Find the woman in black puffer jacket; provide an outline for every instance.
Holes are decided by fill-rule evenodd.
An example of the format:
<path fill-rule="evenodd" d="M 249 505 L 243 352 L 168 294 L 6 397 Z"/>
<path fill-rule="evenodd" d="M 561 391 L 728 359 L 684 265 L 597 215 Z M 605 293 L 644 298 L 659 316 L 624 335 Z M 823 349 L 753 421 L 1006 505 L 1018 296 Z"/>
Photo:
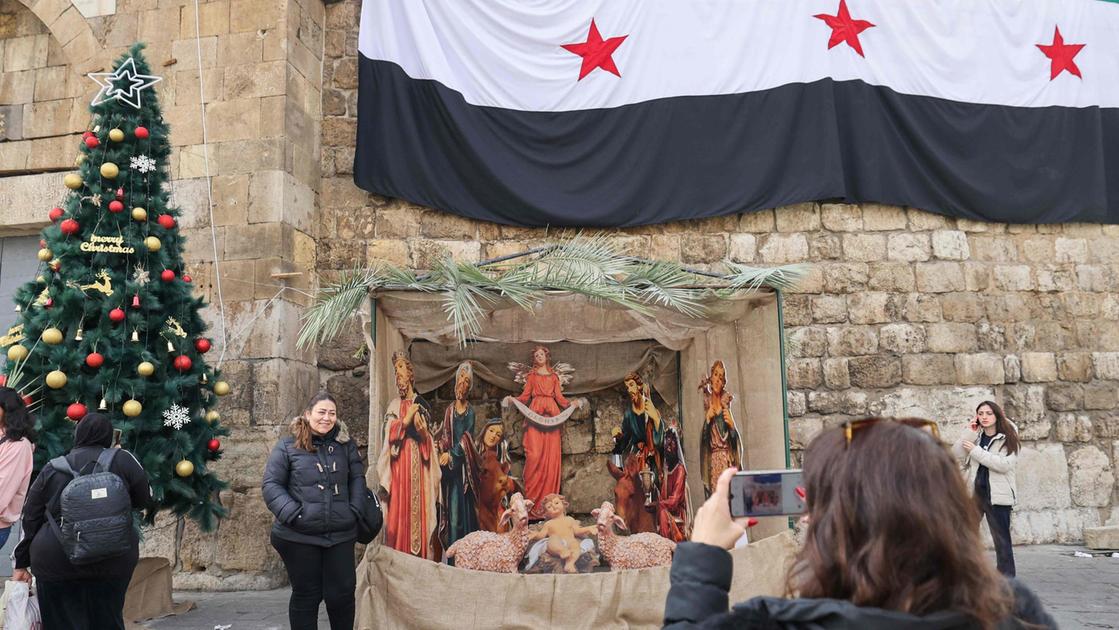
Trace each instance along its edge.
<path fill-rule="evenodd" d="M 353 626 L 355 609 L 354 594 L 356 584 L 354 546 L 357 535 L 357 514 L 366 492 L 365 468 L 355 445 L 337 418 L 336 402 L 329 394 L 319 393 L 308 404 L 304 414 L 291 423 L 291 435 L 280 440 L 271 453 L 266 466 L 262 488 L 265 503 L 276 518 L 271 531 L 271 541 L 284 562 L 293 589 L 289 604 L 289 622 L 292 630 L 316 630 L 319 604 L 325 600 L 331 630 L 350 630 Z"/>

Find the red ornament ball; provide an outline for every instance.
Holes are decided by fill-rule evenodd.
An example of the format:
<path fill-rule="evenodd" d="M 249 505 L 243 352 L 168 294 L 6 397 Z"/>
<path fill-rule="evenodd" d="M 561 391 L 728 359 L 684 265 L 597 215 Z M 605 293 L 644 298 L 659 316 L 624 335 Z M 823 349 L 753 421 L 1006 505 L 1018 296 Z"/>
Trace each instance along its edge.
<path fill-rule="evenodd" d="M 86 130 L 88 131 L 83 132 L 82 137 L 84 139 L 90 137 L 94 135 L 92 131 Z"/>
<path fill-rule="evenodd" d="M 214 439 L 209 440 L 207 447 L 210 452 L 217 452 L 221 448 L 221 444 L 218 439 L 214 438 Z"/>
<path fill-rule="evenodd" d="M 44 303 L 44 307 L 48 309 L 52 307 L 54 303 L 53 297 L 48 297 Z"/>
<path fill-rule="evenodd" d="M 190 370 L 192 366 L 192 361 L 187 355 L 178 355 L 173 362 L 173 367 L 180 372 L 185 372 Z"/>
<path fill-rule="evenodd" d="M 162 271 L 160 276 L 162 281 L 167 282 L 172 282 L 175 278 L 175 272 L 169 269 L 166 269 Z"/>
<path fill-rule="evenodd" d="M 48 215 L 49 219 L 53 222 L 57 221 L 63 216 L 64 212 L 60 207 L 54 207 L 49 211 Z"/>
<path fill-rule="evenodd" d="M 41 248 L 45 248 L 47 247 L 47 243 L 45 240 L 41 239 L 39 242 L 39 247 Z"/>
<path fill-rule="evenodd" d="M 109 211 L 115 213 L 121 213 L 124 209 L 124 204 L 119 200 L 114 200 L 109 203 L 108 207 Z"/>
<path fill-rule="evenodd" d="M 74 421 L 79 421 L 87 414 L 87 407 L 83 404 L 79 402 L 75 402 L 67 407 L 66 413 L 68 418 Z"/>
<path fill-rule="evenodd" d="M 165 229 L 169 230 L 174 228 L 176 224 L 175 220 L 172 216 L 165 214 L 158 216 L 157 221 L 159 225 Z"/>
<path fill-rule="evenodd" d="M 29 395 L 25 395 L 22 397 L 23 403 L 24 401 L 25 406 L 30 406 L 33 402 L 33 398 Z"/>
<path fill-rule="evenodd" d="M 98 140 L 95 135 L 90 135 L 85 137 L 84 140 L 85 145 L 90 149 L 96 148 L 99 144 Z"/>
<path fill-rule="evenodd" d="M 7 375 L 3 374 L 0 374 L 0 387 L 5 387 L 7 382 Z"/>
<path fill-rule="evenodd" d="M 190 275 L 186 274 L 185 273 L 182 277 L 183 282 L 187 283 L 191 283 L 192 279 Z"/>
<path fill-rule="evenodd" d="M 113 309 L 109 313 L 109 318 L 113 323 L 118 323 L 124 320 L 126 316 L 125 311 L 118 307 Z"/>
<path fill-rule="evenodd" d="M 139 126 L 134 129 L 134 134 L 136 138 L 141 139 L 146 139 L 150 136 L 149 131 L 146 127 Z"/>
<path fill-rule="evenodd" d="M 200 353 L 204 353 L 208 352 L 211 348 L 211 343 L 208 339 L 200 338 L 195 341 L 195 346 L 196 350 Z"/>
<path fill-rule="evenodd" d="M 63 234 L 72 235 L 76 233 L 80 230 L 80 226 L 78 222 L 72 218 L 64 220 L 59 224 L 60 230 Z"/>
<path fill-rule="evenodd" d="M 88 366 L 92 368 L 98 368 L 102 366 L 104 362 L 104 356 L 97 352 L 93 352 L 88 354 L 85 361 Z"/>

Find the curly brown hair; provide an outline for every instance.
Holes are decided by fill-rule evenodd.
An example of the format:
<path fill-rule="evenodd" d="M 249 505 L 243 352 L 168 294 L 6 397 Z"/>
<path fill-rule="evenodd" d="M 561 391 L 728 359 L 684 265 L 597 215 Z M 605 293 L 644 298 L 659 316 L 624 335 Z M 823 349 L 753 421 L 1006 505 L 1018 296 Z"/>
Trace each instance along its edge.
<path fill-rule="evenodd" d="M 993 628 L 1012 613 L 1012 596 L 1009 584 L 986 559 L 978 534 L 981 514 L 968 492 L 951 454 L 930 433 L 896 422 L 882 421 L 865 426 L 855 433 L 849 445 L 842 428 L 827 429 L 811 442 L 803 455 L 809 519 L 805 544 L 797 555 L 786 580 L 789 594 L 801 597 L 842 599 L 863 606 L 921 615 L 950 609 L 971 615 L 979 628 Z"/>

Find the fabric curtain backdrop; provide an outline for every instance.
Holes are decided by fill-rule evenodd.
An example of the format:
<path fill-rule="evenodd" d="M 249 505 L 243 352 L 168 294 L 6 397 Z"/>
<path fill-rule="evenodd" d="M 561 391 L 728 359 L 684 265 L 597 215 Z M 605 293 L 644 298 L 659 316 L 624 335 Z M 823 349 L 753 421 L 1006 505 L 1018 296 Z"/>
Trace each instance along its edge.
<path fill-rule="evenodd" d="M 563 2 L 381 0 L 363 3 L 359 37 L 359 104 L 354 183 L 365 189 L 481 220 L 533 226 L 629 226 L 746 212 L 806 201 L 837 200 L 905 205 L 974 220 L 1023 223 L 1119 221 L 1119 4 L 1096 0 L 927 0 L 735 0 L 651 3 L 646 0 L 571 0 Z"/>
<path fill-rule="evenodd" d="M 583 344 L 559 342 L 547 344 L 553 363 L 569 363 L 574 369 L 572 381 L 563 387 L 565 396 L 577 395 L 597 391 L 620 384 L 627 373 L 637 372 L 650 381 L 652 386 L 669 405 L 675 406 L 678 396 L 676 353 L 652 341 L 634 341 L 621 343 Z M 531 352 L 536 343 L 476 343 L 465 346 L 445 346 L 418 340 L 409 346 L 409 355 L 416 369 L 416 391 L 429 392 L 453 379 L 458 365 L 467 359 L 472 363 L 475 377 L 518 396 L 525 386 L 514 381 L 514 375 L 508 366 L 509 361 L 531 365 Z"/>

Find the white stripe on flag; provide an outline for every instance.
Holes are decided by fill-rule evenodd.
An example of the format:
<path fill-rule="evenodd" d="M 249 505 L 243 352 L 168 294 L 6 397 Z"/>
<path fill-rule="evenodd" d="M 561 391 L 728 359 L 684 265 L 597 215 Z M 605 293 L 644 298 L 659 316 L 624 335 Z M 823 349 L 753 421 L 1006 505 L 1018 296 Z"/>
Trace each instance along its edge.
<path fill-rule="evenodd" d="M 1016 106 L 1119 107 L 1119 5 L 1090 0 L 846 0 L 851 16 L 875 24 L 859 35 L 865 59 L 844 42 L 828 50 L 831 28 L 814 14 L 837 14 L 838 0 L 364 0 L 358 48 L 366 58 L 395 62 L 414 79 L 431 79 L 461 93 L 470 104 L 530 111 L 568 111 L 612 107 L 670 97 L 745 93 L 829 77 L 839 80 L 857 79 L 906 94 L 938 97 L 961 102 Z M 586 41 L 592 17 L 603 37 L 628 36 L 612 55 L 622 78 L 598 68 L 577 82 L 582 59 L 560 45 Z M 1036 46 L 1052 43 L 1057 25 L 1067 44 L 1087 44 L 1074 59 L 1084 78 L 1064 72 L 1050 81 L 1050 61 Z"/>

